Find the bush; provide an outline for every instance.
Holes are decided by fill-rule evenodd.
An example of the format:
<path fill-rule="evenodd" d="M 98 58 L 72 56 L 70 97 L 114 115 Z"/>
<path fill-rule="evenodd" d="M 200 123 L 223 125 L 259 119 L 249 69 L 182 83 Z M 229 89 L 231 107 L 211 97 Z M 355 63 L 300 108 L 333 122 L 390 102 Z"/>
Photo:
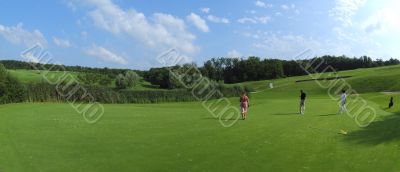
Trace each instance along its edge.
<path fill-rule="evenodd" d="M 7 99 L 7 93 L 6 95 L 7 91 L 7 88 L 5 84 L 6 83 L 0 82 L 0 104 L 5 103 Z"/>
<path fill-rule="evenodd" d="M 6 81 L 6 82 L 7 96 L 8 102 L 14 102 L 12 103 L 22 102 L 24 101 L 26 97 L 25 92 L 26 94 L 26 91 L 23 85 L 15 78 L 9 75 L 8 74 Z"/>
<path fill-rule="evenodd" d="M 7 103 L 13 103 L 20 102 L 24 101 L 26 97 L 25 96 L 26 91 L 22 84 L 15 78 L 10 75 L 9 74 L 4 66 L 0 63 L 0 104 Z"/>
<path fill-rule="evenodd" d="M 67 88 L 61 92 L 61 95 L 56 91 L 56 86 L 50 85 L 46 83 L 32 83 L 27 85 L 25 101 L 34 102 L 67 102 L 66 97 L 61 96 L 64 95 L 69 95 L 69 93 L 73 93 L 68 98 L 69 101 L 74 101 L 85 102 L 96 101 L 102 103 L 151 103 L 174 102 L 178 102 L 199 101 L 192 93 L 192 90 L 184 89 L 162 90 L 117 90 L 109 88 L 96 86 L 86 86 L 82 89 L 75 90 L 73 89 L 80 85 L 60 85 L 59 88 L 63 87 Z M 249 92 L 248 88 L 240 86 L 226 87 L 224 85 L 220 85 L 215 89 L 220 90 L 224 97 L 233 97 L 240 96 L 243 91 Z M 212 88 L 205 91 L 200 95 L 195 96 L 203 97 L 214 89 Z M 219 94 L 213 94 L 212 99 L 222 98 Z"/>
<path fill-rule="evenodd" d="M 4 65 L 0 63 L 0 82 L 4 83 L 5 80 L 8 74 L 7 70 L 4 66 Z"/>
<path fill-rule="evenodd" d="M 139 77 L 135 72 L 131 71 L 127 71 L 125 75 L 126 85 L 127 83 L 127 88 L 135 87 L 139 81 Z"/>
<path fill-rule="evenodd" d="M 115 84 L 117 89 L 125 89 L 135 87 L 139 81 L 139 75 L 132 71 L 128 71 L 124 74 L 126 75 L 119 74 L 116 78 Z"/>
<path fill-rule="evenodd" d="M 88 73 L 82 73 L 77 76 L 77 79 L 82 83 L 86 85 L 95 85 L 97 84 L 103 86 L 109 86 L 111 84 L 112 80 L 108 75 L 98 74 L 92 73 Z"/>
<path fill-rule="evenodd" d="M 126 83 L 124 76 L 122 74 L 118 74 L 120 75 L 117 75 L 115 82 L 116 88 L 119 89 L 125 89 L 127 84 Z"/>

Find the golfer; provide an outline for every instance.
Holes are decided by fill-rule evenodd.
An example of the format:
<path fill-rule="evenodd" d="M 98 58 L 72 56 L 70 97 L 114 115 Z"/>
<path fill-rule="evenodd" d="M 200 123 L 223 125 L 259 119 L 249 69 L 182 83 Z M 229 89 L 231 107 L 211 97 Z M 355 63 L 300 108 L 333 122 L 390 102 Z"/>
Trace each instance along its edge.
<path fill-rule="evenodd" d="M 240 98 L 241 115 L 243 120 L 245 120 L 247 117 L 247 112 L 249 105 L 249 99 L 246 94 L 247 93 L 243 92 L 241 97 Z"/>
<path fill-rule="evenodd" d="M 394 104 L 393 100 L 393 96 L 392 98 L 391 96 L 388 108 L 390 109 Z"/>
<path fill-rule="evenodd" d="M 305 104 L 306 92 L 305 94 L 303 90 L 301 90 L 300 93 L 301 93 L 300 96 L 300 114 L 303 115 L 304 115 L 305 111 Z"/>
<path fill-rule="evenodd" d="M 345 91 L 346 90 L 342 90 L 341 99 L 341 105 L 340 112 L 342 115 L 343 111 L 346 111 L 347 113 L 347 109 L 345 104 L 346 104 L 347 95 Z"/>

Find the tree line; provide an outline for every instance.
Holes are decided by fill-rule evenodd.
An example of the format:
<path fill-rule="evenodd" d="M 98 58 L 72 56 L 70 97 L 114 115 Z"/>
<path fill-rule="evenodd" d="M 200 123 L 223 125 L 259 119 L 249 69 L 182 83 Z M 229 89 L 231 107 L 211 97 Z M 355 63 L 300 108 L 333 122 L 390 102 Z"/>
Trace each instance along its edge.
<path fill-rule="evenodd" d="M 336 71 L 392 65 L 400 64 L 399 60 L 392 58 L 388 60 L 372 60 L 370 57 L 364 56 L 357 58 L 351 58 L 344 56 L 323 56 L 299 61 L 274 59 L 262 59 L 258 57 L 250 57 L 246 59 L 232 58 L 212 58 L 199 67 L 195 64 L 187 64 L 170 67 L 152 68 L 147 71 L 139 71 L 124 69 L 93 68 L 77 66 L 69 66 L 46 64 L 34 64 L 39 68 L 48 69 L 52 71 L 61 71 L 65 70 L 78 73 L 77 80 L 95 94 L 95 99 L 100 102 L 111 103 L 163 102 L 164 101 L 183 101 L 196 100 L 186 86 L 197 84 L 202 78 L 206 78 L 210 84 L 228 96 L 237 96 L 243 91 L 251 92 L 250 88 L 238 86 L 227 86 L 226 83 L 237 83 L 241 82 L 274 79 L 292 76 L 304 75 L 308 72 L 331 72 L 323 70 L 328 66 L 332 67 Z M 58 96 L 54 85 L 50 85 L 44 82 L 36 83 L 23 84 L 7 72 L 7 69 L 34 69 L 31 63 L 11 60 L 0 61 L 0 103 L 5 103 L 29 101 L 66 101 Z M 161 88 L 161 90 L 131 90 L 138 84 L 141 77 L 155 86 Z M 311 64 L 306 72 L 300 65 Z"/>
<path fill-rule="evenodd" d="M 213 81 L 221 83 L 238 83 L 248 81 L 253 81 L 275 79 L 286 77 L 306 75 L 309 71 L 310 73 L 321 72 L 333 72 L 331 71 L 324 71 L 328 66 L 333 68 L 336 71 L 375 67 L 400 64 L 399 60 L 391 58 L 391 59 L 384 61 L 380 59 L 372 60 L 370 57 L 364 56 L 357 58 L 351 58 L 344 56 L 328 56 L 317 57 L 310 59 L 301 60 L 297 61 L 293 60 L 267 59 L 262 59 L 258 57 L 250 57 L 246 59 L 232 58 L 213 58 L 207 61 L 200 68 L 195 64 L 188 64 L 169 67 L 155 68 L 143 72 L 144 79 L 154 85 L 158 85 L 162 88 L 172 89 L 175 88 L 179 88 L 179 83 L 174 82 L 171 78 L 170 71 L 186 69 L 191 67 L 199 70 L 203 76 L 208 78 Z M 311 64 L 306 71 L 301 67 Z"/>
<path fill-rule="evenodd" d="M 194 68 L 201 72 L 202 76 L 208 78 L 213 81 L 221 83 L 238 83 L 248 81 L 252 81 L 274 79 L 285 77 L 305 75 L 309 72 L 330 72 L 328 71 L 322 71 L 328 66 L 333 67 L 336 71 L 375 67 L 400 64 L 399 60 L 393 58 L 384 61 L 380 59 L 372 60 L 369 56 L 355 57 L 351 58 L 346 56 L 335 56 L 325 55 L 327 56 L 316 57 L 299 61 L 291 60 L 269 59 L 262 59 L 258 57 L 250 57 L 246 59 L 232 58 L 213 58 L 206 61 L 203 65 L 199 67 L 195 64 L 189 64 L 158 68 L 152 68 L 146 71 L 123 69 L 95 68 L 76 66 L 70 66 L 46 64 L 34 64 L 40 69 L 48 69 L 54 71 L 59 71 L 64 70 L 72 72 L 79 72 L 78 80 L 86 84 L 94 84 L 106 87 L 111 87 L 113 80 L 117 89 L 125 89 L 133 87 L 138 83 L 140 77 L 154 85 L 164 89 L 175 89 L 182 88 L 180 81 L 175 81 L 170 75 L 171 70 L 175 71 L 179 70 L 183 71 Z M 25 69 L 29 70 L 33 68 L 31 63 L 11 60 L 0 61 L 7 69 Z M 300 64 L 307 64 L 312 62 L 309 71 L 305 71 Z"/>
<path fill-rule="evenodd" d="M 118 74 L 115 79 L 115 87 L 106 86 L 99 84 L 104 76 L 100 74 L 86 73 L 80 73 L 76 82 L 70 80 L 66 80 L 56 84 L 51 84 L 45 81 L 22 84 L 18 79 L 11 75 L 4 66 L 4 65 L 0 63 L 0 104 L 24 102 L 72 102 L 70 100 L 82 102 L 90 102 L 94 101 L 102 103 L 151 103 L 172 102 L 195 101 L 197 100 L 193 94 L 193 90 L 178 86 L 173 89 L 136 90 L 130 89 L 138 83 L 139 76 L 134 71 L 128 71 L 122 74 Z M 206 88 L 215 91 L 214 89 L 218 90 L 223 94 L 213 94 L 210 98 L 215 99 L 223 96 L 228 97 L 238 96 L 244 91 L 248 92 L 253 91 L 248 88 L 241 86 L 230 86 L 228 87 L 219 83 L 214 82 L 210 83 L 213 87 L 203 86 Z M 205 91 L 201 91 L 195 96 L 206 97 L 209 92 Z M 81 86 L 85 89 L 77 89 Z M 66 97 L 62 95 L 70 95 Z M 176 83 L 180 82 L 174 81 Z"/>
<path fill-rule="evenodd" d="M 333 56 L 325 55 L 327 56 L 317 57 L 310 59 L 301 60 L 297 61 L 293 60 L 265 59 L 261 59 L 258 57 L 250 57 L 246 59 L 230 58 L 213 58 L 205 62 L 203 66 L 200 69 L 203 75 L 213 80 L 219 81 L 223 81 L 226 83 L 235 83 L 247 81 L 252 81 L 274 79 L 285 77 L 305 75 L 309 72 L 311 73 L 320 72 L 332 72 L 330 71 L 323 71 L 329 66 L 331 67 L 336 71 L 357 69 L 360 68 L 367 68 L 400 64 L 399 60 L 392 58 L 386 61 L 379 59 L 373 61 L 370 57 L 364 56 L 357 58 L 351 58 L 344 56 Z M 301 68 L 307 65 L 311 65 L 307 68 L 308 72 Z"/>

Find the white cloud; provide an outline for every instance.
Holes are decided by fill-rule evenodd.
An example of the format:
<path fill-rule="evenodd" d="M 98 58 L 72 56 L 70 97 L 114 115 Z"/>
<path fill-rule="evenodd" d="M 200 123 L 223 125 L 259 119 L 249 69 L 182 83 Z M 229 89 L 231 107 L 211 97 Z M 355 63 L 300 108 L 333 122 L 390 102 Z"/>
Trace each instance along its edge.
<path fill-rule="evenodd" d="M 267 16 L 263 16 L 265 17 L 260 17 L 256 18 L 259 22 L 263 24 L 267 24 L 271 19 L 271 17 Z"/>
<path fill-rule="evenodd" d="M 234 49 L 232 50 L 227 53 L 227 57 L 232 58 L 237 58 L 242 57 L 242 54 L 241 53 Z"/>
<path fill-rule="evenodd" d="M 243 35 L 249 38 L 258 39 L 259 39 L 261 34 L 263 34 L 259 31 L 257 31 L 257 33 L 248 32 L 244 32 Z"/>
<path fill-rule="evenodd" d="M 91 47 L 84 51 L 87 55 L 102 59 L 103 60 L 109 62 L 111 62 L 115 63 L 125 65 L 128 63 L 126 59 L 105 48 L 100 46 L 94 45 Z"/>
<path fill-rule="evenodd" d="M 385 29 L 382 21 L 381 20 L 377 20 L 379 21 L 368 23 L 370 22 L 365 23 L 364 26 L 362 26 L 365 32 L 370 33 L 375 33 L 383 31 Z"/>
<path fill-rule="evenodd" d="M 294 9 L 296 8 L 295 4 L 292 4 L 288 5 L 285 4 L 281 5 L 281 8 L 285 10 L 289 10 Z"/>
<path fill-rule="evenodd" d="M 361 24 L 362 29 L 367 33 L 376 33 L 381 34 L 390 32 L 392 33 L 400 31 L 400 10 L 398 10 L 398 6 L 400 5 L 400 1 L 394 1 L 394 3 L 390 3 L 385 7 L 373 13 L 364 21 Z"/>
<path fill-rule="evenodd" d="M 230 23 L 229 19 L 225 18 L 221 18 L 213 15 L 208 15 L 207 18 L 208 20 L 215 23 L 219 23 L 228 24 Z"/>
<path fill-rule="evenodd" d="M 209 32 L 209 28 L 207 24 L 206 25 L 206 21 L 196 14 L 194 13 L 192 13 L 186 17 L 188 21 L 192 23 L 194 25 L 200 30 L 203 32 Z"/>
<path fill-rule="evenodd" d="M 209 8 L 201 8 L 200 11 L 202 11 L 204 13 L 208 14 L 209 13 L 211 9 Z"/>
<path fill-rule="evenodd" d="M 322 51 L 321 48 L 321 44 L 317 41 L 311 37 L 305 37 L 301 35 L 297 35 L 289 34 L 285 35 L 268 32 L 260 32 L 256 34 L 260 37 L 256 42 L 252 44 L 252 47 L 267 53 L 266 55 L 276 58 L 285 57 L 290 57 L 299 53 L 306 49 L 310 49 L 318 51 Z"/>
<path fill-rule="evenodd" d="M 376 52 L 376 47 L 379 47 L 379 44 L 368 38 L 362 37 L 362 34 L 349 34 L 348 32 L 344 32 L 336 28 L 334 32 L 340 32 L 342 38 L 330 40 L 331 39 L 320 39 L 308 36 L 292 34 L 284 34 L 276 32 L 264 32 L 260 31 L 254 34 L 244 35 L 254 39 L 252 46 L 254 49 L 254 51 L 259 51 L 259 53 L 265 53 L 264 55 L 275 58 L 287 58 L 292 57 L 303 51 L 308 49 L 313 51 L 317 55 L 342 55 L 344 54 L 348 56 L 359 56 L 367 54 L 373 56 L 378 54 L 382 54 L 383 51 L 377 50 L 380 52 Z M 257 35 L 257 38 L 256 38 L 252 35 Z M 374 56 L 378 57 L 382 58 L 382 56 Z M 389 50 L 386 47 L 385 51 Z M 368 50 L 375 50 L 372 52 Z"/>
<path fill-rule="evenodd" d="M 279 12 L 275 12 L 275 15 L 278 16 L 283 16 L 283 14 L 281 13 L 288 14 L 293 14 L 298 15 L 300 14 L 300 10 L 296 8 L 296 5 L 292 3 L 293 4 L 284 4 L 280 6 L 282 10 Z M 294 19 L 294 16 L 289 16 L 286 18 L 290 19 Z"/>
<path fill-rule="evenodd" d="M 39 63 L 41 62 L 38 56 L 39 55 L 35 55 L 34 52 L 30 51 L 26 52 L 25 52 L 22 57 L 25 58 L 23 59 L 29 62 L 35 63 Z"/>
<path fill-rule="evenodd" d="M 271 17 L 269 16 L 265 16 L 261 17 L 253 17 L 251 18 L 247 17 L 239 18 L 237 21 L 240 23 L 244 24 L 248 23 L 255 24 L 261 23 L 262 24 L 266 24 L 271 21 Z"/>
<path fill-rule="evenodd" d="M 58 46 L 63 48 L 67 48 L 71 47 L 71 44 L 69 40 L 59 38 L 55 37 L 53 37 L 53 42 Z"/>
<path fill-rule="evenodd" d="M 184 20 L 169 14 L 159 13 L 154 13 L 150 18 L 139 12 L 133 9 L 124 10 L 109 0 L 96 1 L 92 0 L 86 0 L 87 3 L 95 7 L 95 9 L 89 12 L 89 15 L 94 22 L 96 26 L 114 34 L 127 35 L 134 39 L 142 43 L 156 53 L 159 53 L 171 48 L 175 48 L 184 54 L 192 54 L 198 51 L 200 49 L 193 43 L 196 38 L 194 35 L 187 30 Z"/>
<path fill-rule="evenodd" d="M 241 18 L 237 20 L 238 22 L 243 24 L 248 23 L 256 24 L 257 22 L 255 19 L 247 17 L 242 17 L 244 18 Z"/>
<path fill-rule="evenodd" d="M 261 1 L 257 1 L 256 0 L 255 5 L 259 7 L 264 7 L 265 5 L 265 3 Z"/>
<path fill-rule="evenodd" d="M 379 2 L 371 1 L 366 2 L 366 0 L 357 0 L 341 1 L 337 0 L 336 5 L 329 13 L 335 20 L 339 21 L 339 25 L 333 28 L 332 30 L 338 40 L 339 43 L 350 48 L 349 54 L 365 55 L 366 54 L 373 57 L 386 58 L 400 53 L 399 49 L 395 48 L 400 37 L 400 11 L 397 9 L 400 4 L 400 2 L 396 0 L 388 1 L 384 3 L 378 8 L 370 8 L 375 3 L 379 4 Z M 366 8 L 362 8 L 365 4 Z M 359 11 L 361 14 L 357 15 Z"/>
<path fill-rule="evenodd" d="M 270 8 L 274 6 L 272 4 L 268 4 L 262 1 L 258 0 L 255 2 L 255 4 L 256 6 L 264 8 Z"/>
<path fill-rule="evenodd" d="M 29 31 L 24 29 L 22 23 L 20 23 L 15 26 L 6 26 L 0 25 L 0 35 L 1 35 L 7 40 L 13 44 L 18 45 L 24 45 L 28 47 L 35 46 L 33 45 L 39 44 L 42 46 L 46 47 L 47 45 L 47 41 L 41 32 L 38 30 Z"/>
<path fill-rule="evenodd" d="M 360 7 L 364 5 L 366 1 L 367 0 L 336 0 L 335 3 L 335 7 L 329 11 L 329 15 L 332 17 L 334 17 L 334 19 L 342 23 L 342 26 L 346 27 L 348 26 L 352 26 L 353 24 L 352 17 L 356 14 Z"/>

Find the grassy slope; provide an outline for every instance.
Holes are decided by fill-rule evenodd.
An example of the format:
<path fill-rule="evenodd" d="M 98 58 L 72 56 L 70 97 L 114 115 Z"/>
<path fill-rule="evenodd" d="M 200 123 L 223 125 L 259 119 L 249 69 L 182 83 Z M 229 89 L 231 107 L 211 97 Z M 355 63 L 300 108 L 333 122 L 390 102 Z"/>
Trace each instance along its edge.
<path fill-rule="evenodd" d="M 367 128 L 359 128 L 349 116 L 336 114 L 338 109 L 336 100 L 331 100 L 326 94 L 326 90 L 318 87 L 314 82 L 293 83 L 295 80 L 308 78 L 303 76 L 276 80 L 274 90 L 265 87 L 269 81 L 244 83 L 255 87 L 259 92 L 252 94 L 249 120 L 239 121 L 232 127 L 226 129 L 198 103 L 172 103 L 152 105 L 105 105 L 106 112 L 101 120 L 93 125 L 86 124 L 81 117 L 68 104 L 16 104 L 0 106 L 0 170 L 7 171 L 179 171 L 395 171 L 400 169 L 398 162 L 400 139 L 400 114 L 395 114 L 400 106 L 395 104 L 395 110 L 387 111 L 381 109 L 387 106 L 388 96 L 377 92 L 387 88 L 396 89 L 396 84 L 387 86 L 387 81 L 383 80 L 380 85 L 354 84 L 355 89 L 376 90 L 361 95 L 378 111 L 378 119 Z M 400 78 L 394 76 L 400 72 L 400 66 L 393 67 L 339 72 L 343 75 L 353 75 L 346 81 L 356 83 L 360 80 L 368 81 L 373 75 L 400 83 Z M 298 116 L 298 89 L 304 89 L 308 94 L 306 116 Z M 349 131 L 348 135 L 336 134 L 342 129 Z M 230 99 L 235 104 L 238 99 Z M 394 102 L 398 102 L 398 94 Z"/>
<path fill-rule="evenodd" d="M 53 71 L 48 71 L 48 73 L 43 74 L 43 73 L 33 70 L 9 70 L 10 74 L 14 76 L 24 83 L 29 83 L 34 82 L 32 83 L 42 82 L 43 80 L 43 75 L 47 75 L 45 76 L 49 78 L 53 78 L 57 80 L 61 77 L 66 76 L 70 77 L 70 76 L 74 79 L 76 79 L 79 73 L 73 72 L 68 72 L 67 75 L 63 72 Z M 132 89 L 137 90 L 142 90 L 157 89 L 157 87 L 150 84 L 149 82 L 145 81 L 141 78 L 138 85 L 134 88 Z M 113 80 L 111 86 L 111 87 L 115 87 L 115 84 Z"/>
<path fill-rule="evenodd" d="M 62 77 L 64 74 L 63 72 L 53 71 L 46 71 L 46 73 L 42 73 L 38 71 L 32 70 L 26 70 L 21 69 L 17 70 L 8 70 L 12 76 L 16 77 L 19 80 L 23 83 L 32 83 L 30 82 L 36 83 L 44 81 L 43 79 L 43 75 L 46 75 L 46 77 L 51 78 L 53 77 L 57 79 L 58 78 Z M 68 73 L 72 75 L 70 76 L 76 77 L 77 75 L 78 74 L 74 72 L 70 72 Z"/>

